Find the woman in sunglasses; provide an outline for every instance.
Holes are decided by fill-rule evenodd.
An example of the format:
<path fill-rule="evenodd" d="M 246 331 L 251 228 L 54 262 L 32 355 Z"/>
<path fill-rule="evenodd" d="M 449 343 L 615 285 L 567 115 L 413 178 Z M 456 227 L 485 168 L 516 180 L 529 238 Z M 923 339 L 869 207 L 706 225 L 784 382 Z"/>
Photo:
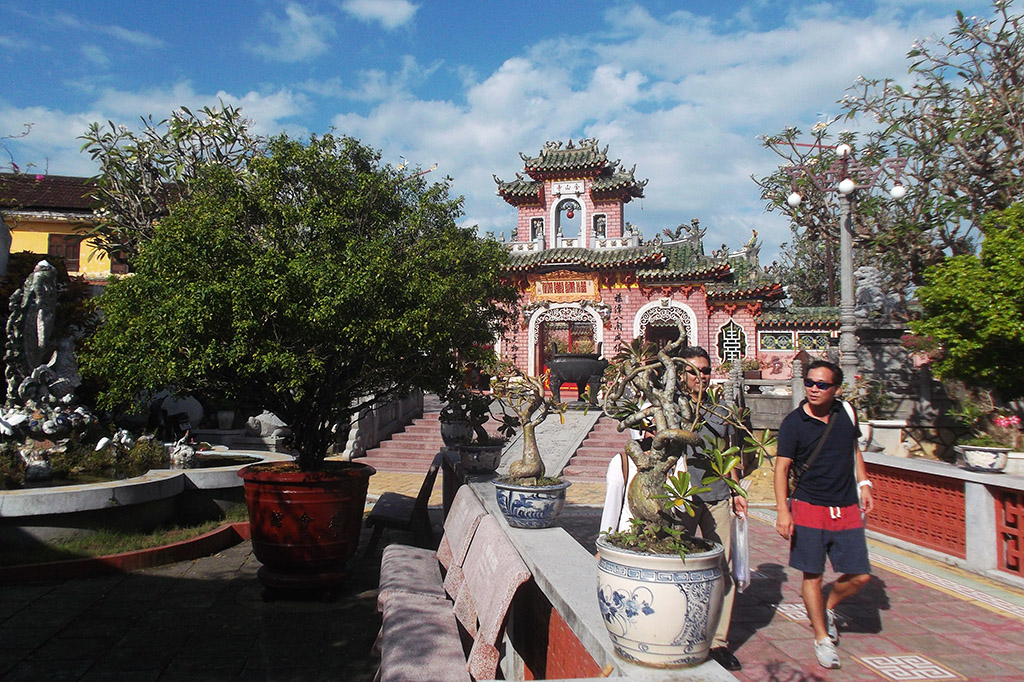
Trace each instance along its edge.
<path fill-rule="evenodd" d="M 839 640 L 834 610 L 837 605 L 860 590 L 870 579 L 870 566 L 862 518 L 873 509 L 871 486 L 857 441 L 860 433 L 854 411 L 835 397 L 843 382 L 843 372 L 833 363 L 819 360 L 810 363 L 804 380 L 806 399 L 783 420 L 779 430 L 774 482 L 777 511 L 776 529 L 781 536 L 791 541 L 789 565 L 803 572 L 802 597 L 814 631 L 814 651 L 819 664 L 826 668 L 840 668 L 841 662 L 835 647 Z M 834 571 L 843 574 L 835 581 L 826 602 L 821 589 L 826 556 L 830 559 Z M 794 490 L 789 492 L 789 474 L 792 466 L 802 473 Z"/>

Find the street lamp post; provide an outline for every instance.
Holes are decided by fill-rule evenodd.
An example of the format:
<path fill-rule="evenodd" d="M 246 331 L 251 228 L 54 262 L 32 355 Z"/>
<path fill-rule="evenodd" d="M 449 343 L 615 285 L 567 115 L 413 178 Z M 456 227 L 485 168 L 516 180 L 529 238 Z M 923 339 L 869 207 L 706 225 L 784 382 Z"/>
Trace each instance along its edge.
<path fill-rule="evenodd" d="M 853 381 L 858 370 L 854 283 L 853 278 L 853 215 L 855 190 L 874 188 L 883 171 L 888 169 L 895 183 L 889 194 L 895 199 L 903 199 L 907 189 L 898 181 L 907 160 L 899 157 L 883 159 L 874 170 L 853 158 L 852 149 L 848 144 L 830 145 L 794 143 L 800 146 L 834 150 L 836 160 L 822 172 L 807 163 L 790 166 L 786 169 L 793 181 L 792 191 L 786 202 L 795 209 L 803 199 L 798 190 L 797 181 L 802 178 L 807 179 L 820 192 L 835 192 L 839 195 L 840 217 L 840 365 L 847 381 Z"/>

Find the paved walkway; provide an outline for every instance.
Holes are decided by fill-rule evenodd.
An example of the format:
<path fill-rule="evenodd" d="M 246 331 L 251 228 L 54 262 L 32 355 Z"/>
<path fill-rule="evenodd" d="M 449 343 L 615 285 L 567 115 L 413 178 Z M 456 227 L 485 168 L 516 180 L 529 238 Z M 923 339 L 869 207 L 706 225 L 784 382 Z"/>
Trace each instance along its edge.
<path fill-rule="evenodd" d="M 30 585 L 0 586 L 0 680 L 249 680 L 371 680 L 375 666 L 369 651 L 380 622 L 374 606 L 379 555 L 353 561 L 351 581 L 336 601 L 264 602 L 254 575 L 258 567 L 246 542 L 214 556 L 116 576 Z M 799 595 L 799 574 L 786 567 L 787 545 L 774 531 L 772 510 L 758 507 L 751 518 L 751 560 L 755 570 L 750 588 L 736 598 L 731 639 L 744 668 L 736 677 L 746 681 L 879 680 L 974 680 L 1019 682 L 1024 676 L 1024 592 L 872 541 L 873 581 L 858 595 L 840 607 L 843 669 L 828 671 L 817 666 L 811 648 L 811 634 Z M 601 484 L 575 484 L 560 523 L 591 550 L 604 494 Z M 371 478 L 371 496 L 390 489 L 415 495 L 421 479 L 419 475 L 381 473 Z M 431 503 L 440 505 L 440 482 Z"/>

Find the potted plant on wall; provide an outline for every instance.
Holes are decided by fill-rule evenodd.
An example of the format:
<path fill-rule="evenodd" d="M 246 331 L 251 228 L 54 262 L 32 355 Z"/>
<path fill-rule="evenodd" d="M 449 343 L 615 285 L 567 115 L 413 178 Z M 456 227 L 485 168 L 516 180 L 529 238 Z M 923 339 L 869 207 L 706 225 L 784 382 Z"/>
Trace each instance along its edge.
<path fill-rule="evenodd" d="M 687 447 L 701 446 L 700 425 L 713 412 L 746 436 L 745 447 L 756 450 L 758 465 L 773 441 L 767 431 L 756 436 L 745 426 L 743 410 L 719 403 L 716 394 L 709 392 L 696 400 L 687 389 L 684 376 L 690 364 L 679 355 L 686 343 L 685 328 L 680 329 L 680 337 L 660 350 L 639 338 L 624 346 L 612 364 L 612 375 L 605 387 L 604 413 L 619 421 L 619 430 L 637 429 L 648 437 L 626 441 L 625 452 L 638 470 L 626 488 L 626 502 L 633 518 L 632 527 L 624 532 L 602 534 L 597 543 L 600 557 L 598 595 L 602 613 L 617 654 L 633 662 L 658 667 L 677 667 L 699 664 L 705 659 L 720 615 L 725 581 L 720 567 L 723 547 L 687 534 L 679 522 L 678 513 L 693 513 L 689 497 L 704 491 L 713 480 L 724 479 L 738 495 L 744 492 L 727 474 L 741 461 L 741 447 L 710 441 L 711 469 L 702 481 L 690 481 L 690 472 L 672 473 Z"/>
<path fill-rule="evenodd" d="M 547 395 L 544 384 L 546 376 L 526 376 L 512 367 L 501 374 L 492 384 L 492 391 L 504 410 L 512 411 L 512 415 L 505 414 L 505 427 L 506 433 L 517 424 L 522 426 L 523 453 L 521 458 L 510 463 L 508 475 L 497 479 L 494 483 L 498 505 L 509 525 L 521 528 L 545 528 L 551 526 L 564 504 L 566 492 L 571 483 L 561 480 L 560 472 L 547 472 L 537 444 L 536 429 L 553 412 L 563 415 L 568 406 Z"/>
<path fill-rule="evenodd" d="M 502 247 L 456 225 L 461 200 L 448 198 L 446 183 L 428 185 L 422 177 L 404 178 L 356 140 L 328 135 L 303 142 L 278 136 L 238 174 L 211 165 L 200 186 L 156 225 L 152 238 L 142 243 L 132 277 L 111 282 L 99 300 L 105 320 L 83 352 L 83 369 L 100 382 L 104 407 L 128 404 L 145 389 L 167 385 L 244 399 L 279 415 L 293 430 L 294 463 L 250 466 L 243 471 L 255 554 L 264 565 L 260 579 L 270 587 L 326 586 L 339 580 L 343 563 L 355 553 L 369 477 L 374 470 L 362 464 L 325 459 L 353 413 L 416 388 L 437 391 L 459 380 L 453 352 L 490 342 L 516 300 L 514 291 L 499 279 L 508 255 Z"/>
<path fill-rule="evenodd" d="M 1021 431 L 1021 417 L 1008 409 L 998 407 L 990 390 L 968 387 L 961 382 L 946 381 L 947 392 L 954 401 L 955 407 L 947 412 L 966 432 L 959 436 L 955 447 L 961 466 L 973 471 L 1001 472 L 1007 467 L 1009 451 L 1021 448 L 1024 443 L 1024 435 Z"/>
<path fill-rule="evenodd" d="M 492 419 L 491 407 L 494 400 L 493 396 L 463 387 L 449 392 L 447 405 L 442 410 L 440 417 L 442 424 L 442 436 L 447 446 L 458 450 L 461 465 L 468 474 L 485 474 L 492 473 L 499 467 L 504 448 L 515 426 L 503 418 L 495 434 L 488 432 L 486 426 Z M 446 431 L 450 436 L 445 439 Z"/>

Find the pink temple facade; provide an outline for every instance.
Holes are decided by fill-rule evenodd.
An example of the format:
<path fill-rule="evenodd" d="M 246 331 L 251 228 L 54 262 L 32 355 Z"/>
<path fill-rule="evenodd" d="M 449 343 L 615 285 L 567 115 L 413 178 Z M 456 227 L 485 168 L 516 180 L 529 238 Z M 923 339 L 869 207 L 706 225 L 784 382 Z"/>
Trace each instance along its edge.
<path fill-rule="evenodd" d="M 600 149 L 596 140 L 586 139 L 575 143 L 548 142 L 536 158 L 520 154 L 525 166 L 509 183 L 495 177 L 499 195 L 518 210 L 515 239 L 509 246 L 511 258 L 509 272 L 521 292 L 522 317 L 516 330 L 499 341 L 499 353 L 529 375 L 543 374 L 553 343 L 557 352 L 597 352 L 599 345 L 605 357 L 613 356 L 620 343 L 640 337 L 660 345 L 678 337 L 678 322 L 682 321 L 691 344 L 707 348 L 715 367 L 726 361 L 747 360 L 781 379 L 799 349 L 824 350 L 836 335 L 834 319 L 800 320 L 767 310 L 785 296 L 780 281 L 759 265 L 756 235 L 743 248 L 704 254 L 703 230 L 696 219 L 652 240 L 643 240 L 639 230 L 625 221 L 625 204 L 643 195 L 647 181 L 636 181 L 633 169 L 626 170 L 607 158 L 607 148 Z"/>

